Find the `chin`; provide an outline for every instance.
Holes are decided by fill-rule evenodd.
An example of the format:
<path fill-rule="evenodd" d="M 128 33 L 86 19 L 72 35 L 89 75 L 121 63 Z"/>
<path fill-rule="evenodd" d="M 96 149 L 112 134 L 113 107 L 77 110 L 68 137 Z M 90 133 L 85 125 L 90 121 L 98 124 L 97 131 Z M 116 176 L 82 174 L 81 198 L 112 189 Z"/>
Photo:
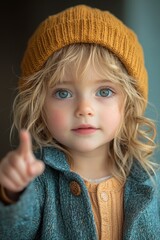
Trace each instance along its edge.
<path fill-rule="evenodd" d="M 73 151 L 71 150 L 83 153 L 88 153 L 96 150 L 100 148 L 98 147 L 102 147 L 100 146 L 95 146 L 91 145 L 93 146 L 87 145 L 85 143 L 84 147 L 82 144 L 78 146 L 70 147 L 71 151 Z"/>

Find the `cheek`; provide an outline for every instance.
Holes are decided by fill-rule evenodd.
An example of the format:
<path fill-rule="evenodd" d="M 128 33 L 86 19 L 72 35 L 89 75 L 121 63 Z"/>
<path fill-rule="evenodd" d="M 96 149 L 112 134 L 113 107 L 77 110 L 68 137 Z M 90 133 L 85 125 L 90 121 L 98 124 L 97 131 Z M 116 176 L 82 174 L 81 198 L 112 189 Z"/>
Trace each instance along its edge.
<path fill-rule="evenodd" d="M 52 110 L 52 111 L 48 117 L 47 118 L 48 127 L 49 127 L 51 131 L 59 130 L 60 129 L 62 130 L 63 128 L 66 124 L 66 115 L 65 111 L 62 111 L 58 109 L 54 110 Z"/>
<path fill-rule="evenodd" d="M 114 129 L 115 128 L 119 127 L 120 124 L 122 120 L 122 113 L 118 110 L 120 109 L 109 109 L 108 111 L 104 111 L 101 117 L 101 119 L 104 125 L 108 128 Z"/>

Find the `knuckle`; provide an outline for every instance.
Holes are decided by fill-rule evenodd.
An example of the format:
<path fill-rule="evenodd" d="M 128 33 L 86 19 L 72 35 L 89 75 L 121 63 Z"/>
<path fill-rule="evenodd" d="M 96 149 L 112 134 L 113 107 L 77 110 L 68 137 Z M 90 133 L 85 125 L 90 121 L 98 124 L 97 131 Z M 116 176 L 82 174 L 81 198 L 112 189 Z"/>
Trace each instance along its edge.
<path fill-rule="evenodd" d="M 4 159 L 9 161 L 11 159 L 15 156 L 16 152 L 15 154 L 15 151 L 10 151 L 12 152 L 7 153 L 6 157 Z"/>
<path fill-rule="evenodd" d="M 20 158 L 17 154 L 13 154 L 8 160 L 9 164 L 13 167 L 15 167 L 19 164 Z"/>

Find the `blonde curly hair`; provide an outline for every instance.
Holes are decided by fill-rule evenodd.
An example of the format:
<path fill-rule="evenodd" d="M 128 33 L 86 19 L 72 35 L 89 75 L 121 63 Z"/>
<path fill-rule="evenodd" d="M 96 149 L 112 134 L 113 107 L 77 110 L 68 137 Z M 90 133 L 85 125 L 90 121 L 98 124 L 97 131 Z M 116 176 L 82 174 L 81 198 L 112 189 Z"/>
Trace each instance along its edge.
<path fill-rule="evenodd" d="M 150 161 L 150 157 L 155 149 L 156 145 L 154 141 L 156 134 L 156 130 L 154 122 L 144 116 L 144 114 L 147 103 L 142 93 L 138 91 L 137 81 L 130 76 L 123 65 L 116 56 L 104 47 L 94 44 L 74 44 L 67 46 L 56 52 L 48 59 L 44 67 L 36 73 L 24 79 L 24 88 L 20 91 L 15 99 L 13 106 L 13 124 L 11 132 L 15 128 L 19 131 L 23 128 L 27 129 L 30 133 L 33 139 L 33 148 L 35 149 L 47 146 L 52 146 L 61 150 L 70 158 L 72 157 L 67 149 L 59 143 L 51 135 L 47 127 L 43 106 L 48 88 L 53 87 L 58 83 L 64 74 L 67 67 L 75 64 L 77 70 L 77 74 L 83 75 L 91 63 L 97 73 L 104 78 L 108 78 L 115 83 L 120 84 L 122 87 L 125 98 L 124 105 L 124 117 L 120 127 L 115 137 L 110 143 L 109 154 L 113 168 L 112 174 L 117 178 L 124 181 L 129 173 L 134 159 L 138 160 L 141 165 L 149 174 L 154 173 L 155 164 Z"/>

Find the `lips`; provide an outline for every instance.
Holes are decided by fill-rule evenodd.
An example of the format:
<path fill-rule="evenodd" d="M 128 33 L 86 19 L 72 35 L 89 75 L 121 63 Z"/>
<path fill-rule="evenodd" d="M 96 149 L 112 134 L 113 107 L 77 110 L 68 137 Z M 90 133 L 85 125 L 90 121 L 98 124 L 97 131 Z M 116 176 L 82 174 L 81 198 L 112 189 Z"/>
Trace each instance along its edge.
<path fill-rule="evenodd" d="M 91 125 L 87 124 L 83 124 L 81 125 L 80 125 L 77 127 L 71 130 L 74 131 L 75 133 L 82 134 L 90 134 L 95 132 L 99 129 Z"/>

